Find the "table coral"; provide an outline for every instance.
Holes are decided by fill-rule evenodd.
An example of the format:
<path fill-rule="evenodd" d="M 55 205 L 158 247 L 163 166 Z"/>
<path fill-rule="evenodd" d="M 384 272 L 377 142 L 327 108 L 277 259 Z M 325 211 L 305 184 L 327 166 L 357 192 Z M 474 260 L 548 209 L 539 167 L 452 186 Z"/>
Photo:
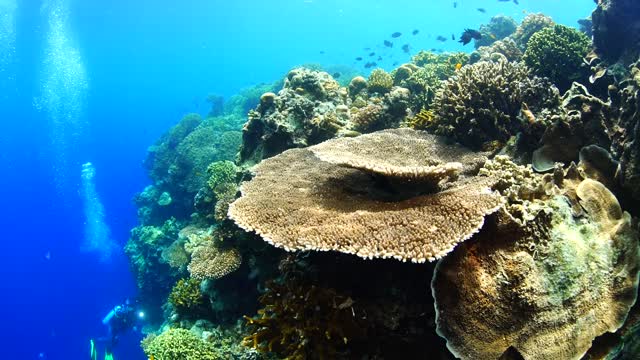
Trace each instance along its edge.
<path fill-rule="evenodd" d="M 248 231 L 255 231 L 267 241 L 286 250 L 335 250 L 367 258 L 380 257 L 421 262 L 430 261 L 446 254 L 458 243 L 468 238 L 482 226 L 485 216 L 497 210 L 502 203 L 502 199 L 490 190 L 491 182 L 484 179 L 469 179 L 451 184 L 443 191 L 431 193 L 431 186 L 426 193 L 418 188 L 411 188 L 409 193 L 403 193 L 401 188 L 389 188 L 388 182 L 377 180 L 361 170 L 339 166 L 318 160 L 309 149 L 293 149 L 264 161 L 254 168 L 256 176 L 241 186 L 242 196 L 230 206 L 229 215 L 240 227 Z M 389 159 L 394 153 L 388 152 Z"/>
<path fill-rule="evenodd" d="M 628 213 L 622 211 L 615 197 L 601 184 L 592 180 L 585 180 L 578 185 L 578 198 L 584 212 L 583 217 L 577 217 L 569 199 L 559 194 L 545 202 L 547 208 L 522 227 L 502 223 L 486 228 L 475 239 L 460 246 L 449 256 L 438 263 L 432 282 L 432 289 L 436 304 L 438 333 L 446 339 L 448 348 L 458 357 L 465 359 L 497 359 L 507 350 L 519 352 L 525 359 L 579 359 L 589 349 L 594 338 L 606 332 L 613 332 L 621 326 L 637 296 L 640 261 L 637 224 Z"/>

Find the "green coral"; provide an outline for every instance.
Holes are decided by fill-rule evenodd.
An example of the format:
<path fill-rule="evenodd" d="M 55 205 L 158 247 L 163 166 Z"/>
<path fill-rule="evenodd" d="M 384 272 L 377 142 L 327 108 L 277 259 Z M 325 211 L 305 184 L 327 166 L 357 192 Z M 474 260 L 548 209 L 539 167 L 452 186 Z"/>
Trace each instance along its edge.
<path fill-rule="evenodd" d="M 442 87 L 443 81 L 456 74 L 456 68 L 464 65 L 469 62 L 469 55 L 460 52 L 456 53 L 437 54 L 426 51 L 421 51 L 412 57 L 412 64 L 419 68 L 413 68 L 405 66 L 404 72 L 412 71 L 409 76 L 399 82 L 399 85 L 408 89 L 411 91 L 410 108 L 416 113 L 424 109 L 430 109 L 436 93 Z"/>
<path fill-rule="evenodd" d="M 235 184 L 237 171 L 239 169 L 230 161 L 219 161 L 212 163 L 208 166 L 207 171 L 209 177 L 208 181 L 208 185 L 213 192 L 216 193 L 220 187 L 231 182 Z"/>
<path fill-rule="evenodd" d="M 580 79 L 584 74 L 584 68 L 581 66 L 584 58 L 590 50 L 591 46 L 590 40 L 587 36 L 576 29 L 561 25 L 554 25 L 556 26 L 543 29 L 532 35 L 528 43 L 523 59 L 526 64 L 536 75 L 548 78 L 557 85 L 559 89 L 563 91 L 568 89 L 573 81 Z"/>
<path fill-rule="evenodd" d="M 156 360 L 214 360 L 219 359 L 212 344 L 201 339 L 190 331 L 185 329 L 170 329 L 158 335 L 150 335 L 141 342 L 144 351 L 147 356 Z"/>
<path fill-rule="evenodd" d="M 204 301 L 204 297 L 200 289 L 200 281 L 192 278 L 188 279 L 180 279 L 174 286 L 169 296 L 169 302 L 178 313 L 186 313 L 203 305 Z"/>
<path fill-rule="evenodd" d="M 369 93 L 385 94 L 389 92 L 393 86 L 393 77 L 388 73 L 382 69 L 374 69 L 369 76 L 367 83 Z"/>

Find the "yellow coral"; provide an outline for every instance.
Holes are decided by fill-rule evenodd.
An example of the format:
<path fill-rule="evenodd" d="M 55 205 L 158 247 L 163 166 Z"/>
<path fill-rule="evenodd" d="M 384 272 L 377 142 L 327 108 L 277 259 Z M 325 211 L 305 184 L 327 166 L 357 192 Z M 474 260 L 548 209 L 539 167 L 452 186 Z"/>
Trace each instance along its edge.
<path fill-rule="evenodd" d="M 373 93 L 384 94 L 389 92 L 393 86 L 394 81 L 392 76 L 382 69 L 374 69 L 369 76 L 367 84 L 369 93 Z"/>

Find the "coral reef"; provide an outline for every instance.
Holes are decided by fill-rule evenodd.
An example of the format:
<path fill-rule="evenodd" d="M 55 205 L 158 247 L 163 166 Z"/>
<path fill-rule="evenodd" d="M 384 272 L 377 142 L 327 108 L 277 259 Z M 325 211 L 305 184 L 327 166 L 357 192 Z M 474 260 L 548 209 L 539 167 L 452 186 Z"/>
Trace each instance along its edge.
<path fill-rule="evenodd" d="M 593 39 L 594 45 L 598 54 L 610 63 L 614 63 L 618 61 L 628 64 L 636 61 L 640 55 L 640 3 L 633 0 L 603 0 L 597 2 L 597 6 L 592 14 L 593 32 Z"/>
<path fill-rule="evenodd" d="M 200 289 L 200 281 L 193 279 L 180 279 L 173 287 L 169 296 L 168 301 L 178 313 L 182 314 L 197 313 L 197 309 L 203 306 L 204 302 L 204 297 Z"/>
<path fill-rule="evenodd" d="M 510 62 L 517 62 L 521 60 L 523 53 L 512 38 L 507 38 L 507 39 L 495 41 L 490 46 L 482 46 L 470 55 L 470 62 L 475 63 L 481 61 L 499 61 L 503 59 Z"/>
<path fill-rule="evenodd" d="M 380 257 L 423 262 L 442 257 L 458 243 L 468 238 L 482 226 L 484 216 L 498 210 L 502 200 L 490 191 L 490 181 L 472 178 L 458 183 L 447 184 L 446 190 L 434 193 L 426 193 L 418 187 L 390 186 L 388 178 L 377 179 L 360 170 L 338 166 L 318 160 L 308 149 L 292 149 L 262 162 L 254 168 L 256 176 L 241 186 L 242 196 L 230 206 L 229 215 L 241 228 L 258 233 L 266 241 L 286 250 L 335 250 L 367 258 Z M 393 141 L 398 137 L 369 137 L 374 141 Z M 396 146 L 402 156 L 406 153 Z"/>
<path fill-rule="evenodd" d="M 513 39 L 518 45 L 522 50 L 525 50 L 530 39 L 535 33 L 543 29 L 554 26 L 555 22 L 549 17 L 541 13 L 535 13 L 533 14 L 529 14 L 525 17 L 512 36 Z"/>
<path fill-rule="evenodd" d="M 344 125 L 345 120 L 337 116 L 336 107 L 340 105 L 348 105 L 346 89 L 341 87 L 328 73 L 302 68 L 298 68 L 290 71 L 285 80 L 284 87 L 272 101 L 260 103 L 255 110 L 250 111 L 247 122 L 243 129 L 243 142 L 238 158 L 239 163 L 245 165 L 252 165 L 258 163 L 261 159 L 270 157 L 292 147 L 302 147 L 323 141 L 335 135 Z M 344 89 L 344 93 L 340 94 L 340 89 Z"/>
<path fill-rule="evenodd" d="M 447 339 L 447 346 L 457 356 L 464 359 L 496 359 L 509 349 L 519 352 L 526 359 L 545 359 L 550 358 L 579 359 L 589 348 L 595 337 L 608 331 L 614 331 L 622 325 L 637 295 L 640 260 L 637 226 L 628 213 L 623 212 L 613 194 L 597 181 L 586 179 L 576 187 L 578 206 L 584 214 L 577 216 L 569 198 L 561 195 L 555 196 L 546 201 L 544 209 L 523 227 L 510 225 L 508 221 L 499 221 L 491 227 L 485 228 L 475 239 L 460 246 L 448 257 L 439 262 L 431 284 L 436 303 L 438 333 Z"/>
<path fill-rule="evenodd" d="M 523 123 L 518 117 L 525 103 L 532 111 L 558 106 L 559 100 L 558 90 L 546 80 L 536 77 L 529 77 L 527 67 L 501 60 L 497 62 L 482 62 L 463 67 L 454 78 L 447 80 L 436 95 L 433 106 L 436 116 L 432 124 L 431 130 L 438 134 L 454 138 L 460 143 L 473 149 L 489 149 L 495 140 L 503 144 L 511 137 L 523 129 Z"/>
<path fill-rule="evenodd" d="M 242 257 L 238 250 L 233 248 L 227 249 L 221 249 L 211 243 L 210 245 L 197 247 L 192 254 L 192 259 L 188 267 L 191 276 L 196 279 L 219 279 L 238 269 L 242 261 Z"/>
<path fill-rule="evenodd" d="M 370 93 L 384 94 L 388 93 L 391 89 L 393 85 L 394 81 L 393 77 L 382 69 L 374 69 L 370 74 L 367 80 L 367 88 Z"/>
<path fill-rule="evenodd" d="M 469 56 L 465 53 L 453 53 L 437 54 L 426 51 L 421 51 L 413 56 L 411 63 L 403 65 L 393 72 L 397 80 L 397 85 L 407 88 L 411 92 L 409 102 L 409 108 L 415 113 L 425 110 L 431 109 L 436 92 L 442 87 L 443 82 L 455 74 L 458 66 L 463 66 L 469 62 Z"/>
<path fill-rule="evenodd" d="M 479 31 L 482 35 L 481 39 L 476 39 L 474 45 L 476 49 L 477 49 L 483 46 L 489 46 L 494 42 L 505 38 L 513 34 L 516 30 L 518 25 L 514 19 L 508 16 L 502 15 L 493 16 L 488 24 L 484 24 L 480 26 Z"/>
<path fill-rule="evenodd" d="M 590 40 L 586 35 L 575 29 L 561 25 L 557 25 L 540 30 L 532 35 L 529 41 L 523 57 L 524 62 L 536 75 L 549 78 L 562 92 L 568 90 L 572 82 L 582 79 L 586 79 L 585 66 L 583 66 L 583 59 L 590 50 Z"/>
<path fill-rule="evenodd" d="M 190 331 L 185 329 L 176 328 L 165 331 L 158 335 L 150 335 L 142 341 L 142 346 L 145 353 L 150 358 L 161 360 L 174 360 L 178 359 L 187 360 L 215 360 L 220 358 L 212 344 L 203 340 Z"/>

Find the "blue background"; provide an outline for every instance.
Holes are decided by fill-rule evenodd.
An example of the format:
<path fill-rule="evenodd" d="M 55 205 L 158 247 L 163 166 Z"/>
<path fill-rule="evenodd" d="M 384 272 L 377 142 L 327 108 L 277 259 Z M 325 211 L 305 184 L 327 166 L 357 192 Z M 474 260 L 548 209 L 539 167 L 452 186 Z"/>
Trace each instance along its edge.
<path fill-rule="evenodd" d="M 380 64 L 390 70 L 392 62 L 409 60 L 399 47 L 409 41 L 414 52 L 421 49 L 463 50 L 455 41 L 437 42 L 435 36 L 458 36 L 465 27 L 476 28 L 499 12 L 522 20 L 525 11 L 548 13 L 558 22 L 573 26 L 594 8 L 593 0 L 520 0 L 520 6 L 511 2 L 459 0 L 455 10 L 452 1 L 434 0 L 306 0 L 237 1 L 201 0 L 170 1 L 128 0 L 90 1 L 50 0 L 68 4 L 67 36 L 80 55 L 88 80 L 78 134 L 63 155 L 55 153 L 49 114 L 33 105 L 41 94 L 43 63 L 49 55 L 45 51 L 49 18 L 40 1 L 18 1 L 12 13 L 14 48 L 9 50 L 9 59 L 0 70 L 0 194 L 1 206 L 0 294 L 2 355 L 7 359 L 51 359 L 88 359 L 88 339 L 104 333 L 100 320 L 113 305 L 136 293 L 126 259 L 120 250 L 108 263 L 98 261 L 97 254 L 79 251 L 84 237 L 84 212 L 79 192 L 81 163 L 92 161 L 97 171 L 95 182 L 113 238 L 121 246 L 127 241 L 129 229 L 137 224 L 131 197 L 149 183 L 141 166 L 148 146 L 189 111 L 207 112 L 204 99 L 208 93 L 223 94 L 226 98 L 249 85 L 277 80 L 295 65 L 310 63 L 357 65 L 353 58 L 366 55 L 366 46 L 386 57 Z M 138 347 L 139 334 L 126 337 L 116 352 L 115 359 L 144 359 Z M 392 49 L 385 49 L 380 43 L 396 30 L 404 34 Z M 57 156 L 64 156 L 66 168 L 52 170 Z M 64 181 L 56 187 L 54 179 L 63 177 Z M 419 35 L 410 36 L 412 29 L 420 29 Z M 0 10 L 3 3 L 16 3 L 12 0 L 0 0 Z M 484 6 L 486 14 L 476 11 Z"/>

